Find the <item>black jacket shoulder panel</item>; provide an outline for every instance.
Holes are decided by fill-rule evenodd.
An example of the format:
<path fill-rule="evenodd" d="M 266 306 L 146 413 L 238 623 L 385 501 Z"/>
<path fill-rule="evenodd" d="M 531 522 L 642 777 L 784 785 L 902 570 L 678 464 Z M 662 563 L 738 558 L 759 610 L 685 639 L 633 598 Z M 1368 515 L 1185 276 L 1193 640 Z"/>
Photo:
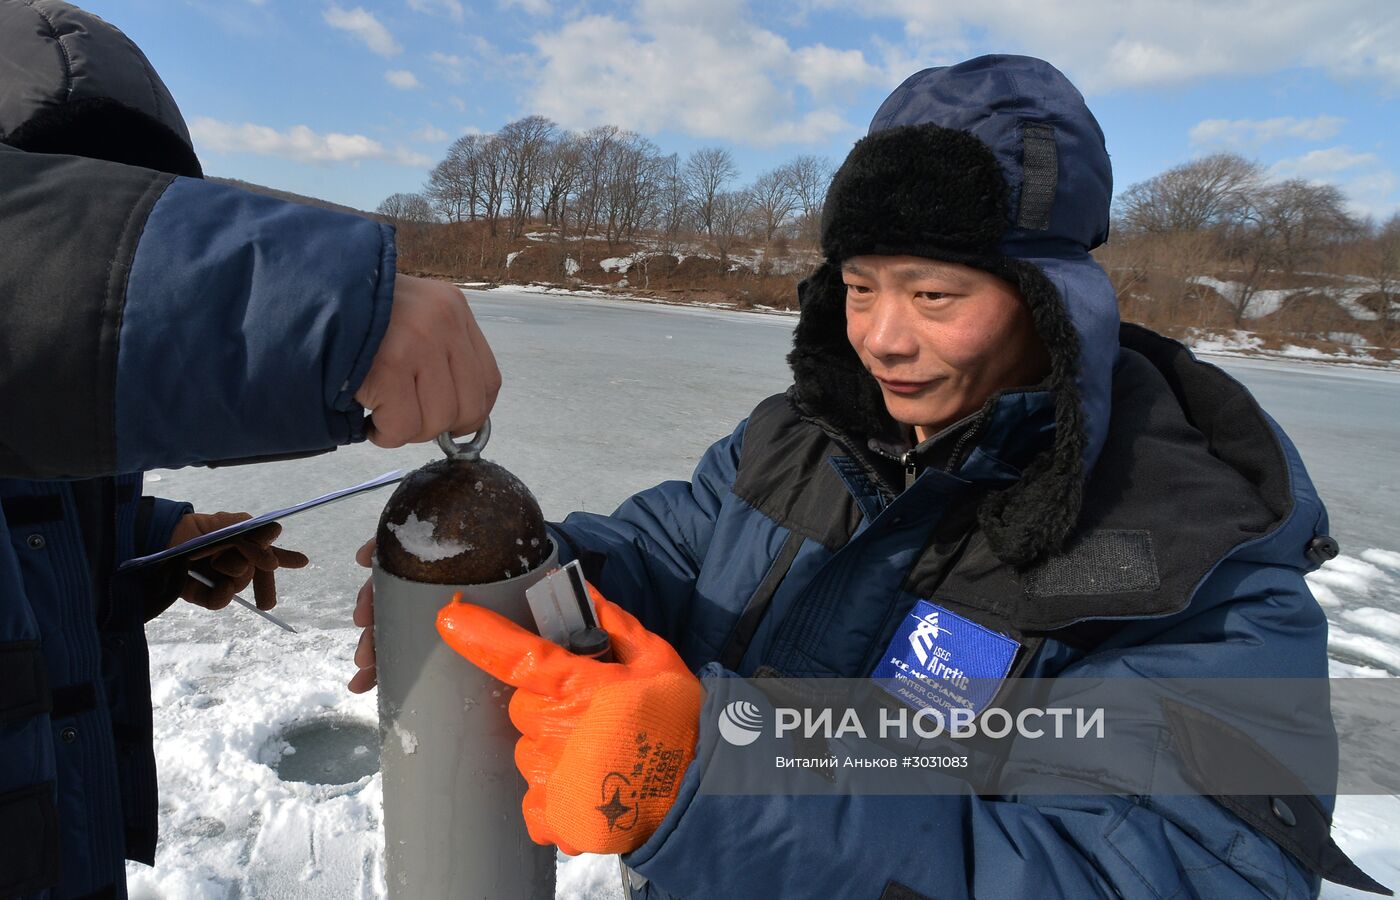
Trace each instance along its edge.
<path fill-rule="evenodd" d="M 0 179 L 7 187 L 0 195 L 0 242 L 9 257 L 24 264 L 0 266 L 0 341 L 5 349 L 0 355 L 0 418 L 6 425 L 0 437 L 0 477 L 66 477 L 113 473 L 115 465 L 115 384 L 119 334 L 130 265 L 146 218 L 172 177 L 154 171 L 78 158 L 8 152 L 0 157 Z M 61 415 L 55 415 L 55 398 L 64 398 Z"/>
<path fill-rule="evenodd" d="M 749 416 L 733 492 L 784 527 L 835 550 L 848 541 L 860 522 L 861 512 L 829 459 L 844 452 L 819 427 L 802 419 L 786 393 L 766 398 Z"/>

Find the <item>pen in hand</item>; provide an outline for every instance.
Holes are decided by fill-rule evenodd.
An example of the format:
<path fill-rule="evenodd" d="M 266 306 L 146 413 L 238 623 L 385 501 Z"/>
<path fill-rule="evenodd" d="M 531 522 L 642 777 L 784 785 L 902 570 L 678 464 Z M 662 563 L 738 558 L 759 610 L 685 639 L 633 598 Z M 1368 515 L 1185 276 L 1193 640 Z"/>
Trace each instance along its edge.
<path fill-rule="evenodd" d="M 259 608 L 254 604 L 235 593 L 231 599 L 261 616 L 284 630 L 294 634 L 298 633 L 296 629 L 272 614 Z M 208 587 L 214 587 L 214 581 L 193 569 L 188 569 L 188 575 L 192 578 Z"/>

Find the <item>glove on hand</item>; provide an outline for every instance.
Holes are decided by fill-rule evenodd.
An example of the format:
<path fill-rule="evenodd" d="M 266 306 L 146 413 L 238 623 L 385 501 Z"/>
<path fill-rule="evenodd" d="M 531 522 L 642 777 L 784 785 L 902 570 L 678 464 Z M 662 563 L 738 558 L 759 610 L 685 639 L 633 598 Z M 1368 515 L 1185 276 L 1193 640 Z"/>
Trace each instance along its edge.
<path fill-rule="evenodd" d="M 211 610 L 221 609 L 228 605 L 234 595 L 252 582 L 256 606 L 263 610 L 272 609 L 276 603 L 274 571 L 279 567 L 302 568 L 310 562 L 302 553 L 271 546 L 282 530 L 280 524 L 272 522 L 228 540 L 217 543 L 192 554 L 181 561 L 185 568 L 197 570 L 214 582 L 212 588 L 185 574 L 178 595 L 190 602 Z M 171 535 L 169 546 L 173 547 L 192 539 L 250 518 L 248 513 L 217 512 L 212 514 L 188 513 L 180 519 Z"/>
<path fill-rule="evenodd" d="M 609 633 L 615 662 L 605 663 L 573 654 L 485 608 L 455 599 L 439 612 L 438 629 L 448 645 L 488 673 L 518 689 L 509 703 L 510 719 L 523 735 L 516 745 L 515 762 L 529 785 L 521 807 L 530 837 L 539 844 L 553 843 L 566 853 L 623 853 L 636 849 L 652 835 L 674 803 L 683 773 L 694 757 L 704 688 L 671 646 L 590 586 L 600 626 Z"/>

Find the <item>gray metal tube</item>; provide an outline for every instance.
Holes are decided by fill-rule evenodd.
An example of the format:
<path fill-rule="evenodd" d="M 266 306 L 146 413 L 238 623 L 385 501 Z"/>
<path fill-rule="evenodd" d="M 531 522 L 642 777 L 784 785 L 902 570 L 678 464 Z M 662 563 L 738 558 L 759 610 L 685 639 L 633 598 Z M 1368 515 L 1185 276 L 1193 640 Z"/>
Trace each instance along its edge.
<path fill-rule="evenodd" d="M 508 688 L 447 648 L 436 631 L 437 612 L 460 589 L 466 599 L 492 609 L 534 631 L 524 591 L 557 565 L 557 552 L 553 547 L 546 562 L 523 576 L 485 585 L 443 585 L 406 581 L 374 566 L 375 622 L 388 896 L 397 900 L 435 900 L 439 898 L 554 898 L 556 850 L 530 841 L 520 811 L 526 783 L 514 765 L 513 749 L 519 735 L 507 717 Z"/>

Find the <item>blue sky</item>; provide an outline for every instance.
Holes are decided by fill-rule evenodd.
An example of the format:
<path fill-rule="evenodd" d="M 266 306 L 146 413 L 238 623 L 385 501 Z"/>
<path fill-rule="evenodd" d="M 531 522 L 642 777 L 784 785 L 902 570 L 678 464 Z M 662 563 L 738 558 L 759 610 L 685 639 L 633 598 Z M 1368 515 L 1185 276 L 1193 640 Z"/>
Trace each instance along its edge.
<path fill-rule="evenodd" d="M 986 0 L 982 5 L 934 0 L 648 0 L 571 3 L 545 0 L 82 0 L 81 4 L 119 26 L 144 49 L 166 81 L 190 123 L 205 170 L 372 210 L 389 193 L 417 190 L 451 141 L 467 131 L 489 132 L 524 114 L 541 113 L 572 129 L 612 123 L 639 131 L 670 153 L 716 144 L 732 149 L 745 181 L 800 153 L 842 159 L 888 91 L 914 71 L 990 52 L 1026 53 L 1049 59 L 1081 87 L 1104 128 L 1119 190 L 1199 154 L 1229 148 L 1261 161 L 1280 177 L 1299 176 L 1338 184 L 1358 213 L 1385 218 L 1400 208 L 1400 3 L 1395 0 Z"/>

